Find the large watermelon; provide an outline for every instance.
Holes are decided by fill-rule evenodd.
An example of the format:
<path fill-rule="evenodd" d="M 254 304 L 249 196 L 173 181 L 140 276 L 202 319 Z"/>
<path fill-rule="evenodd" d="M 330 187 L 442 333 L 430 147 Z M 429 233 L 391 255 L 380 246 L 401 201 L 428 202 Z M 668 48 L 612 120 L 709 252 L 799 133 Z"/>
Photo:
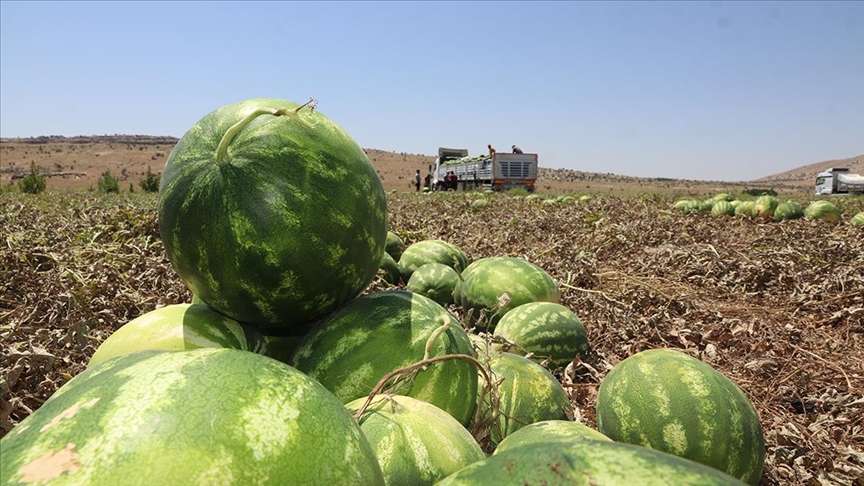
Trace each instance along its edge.
<path fill-rule="evenodd" d="M 459 280 L 459 275 L 452 267 L 439 263 L 427 263 L 417 268 L 412 274 L 406 285 L 407 290 L 424 295 L 441 305 L 444 306 L 454 303 L 454 292 Z"/>
<path fill-rule="evenodd" d="M 643 447 L 606 441 L 578 440 L 536 443 L 510 449 L 470 465 L 439 482 L 438 486 L 536 485 L 575 486 L 740 486 L 744 484 L 734 478 L 712 468 L 669 454 Z"/>
<path fill-rule="evenodd" d="M 767 195 L 761 195 L 755 201 L 755 205 L 753 209 L 753 216 L 765 220 L 772 219 L 776 209 L 779 204 L 779 200 L 775 196 Z"/>
<path fill-rule="evenodd" d="M 361 148 L 344 130 L 319 112 L 298 111 L 298 104 L 285 100 L 260 98 L 227 105 L 203 117 L 180 140 L 169 155 L 161 180 L 158 198 L 158 222 L 168 258 L 183 283 L 204 302 L 216 310 L 239 321 L 255 325 L 266 335 L 300 335 L 312 324 L 362 292 L 373 279 L 379 267 L 387 233 L 386 197 L 376 171 Z"/>
<path fill-rule="evenodd" d="M 128 322 L 101 343 L 92 356 L 88 364 L 89 367 L 119 355 L 146 349 L 174 351 L 210 347 L 239 349 L 259 353 L 266 353 L 265 337 L 253 327 L 243 325 L 201 304 L 176 304 L 162 307 L 146 313 Z"/>
<path fill-rule="evenodd" d="M 526 425 L 545 420 L 567 420 L 572 408 L 568 395 L 559 382 L 549 371 L 533 361 L 511 353 L 492 353 L 489 357 L 489 365 L 492 381 L 496 383 L 498 398 L 497 410 L 487 399 L 489 394 L 484 395 L 484 402 L 478 404 L 480 421 L 492 423 L 489 432 L 491 441 L 494 445 L 512 433 Z M 486 384 L 480 381 L 481 388 Z"/>
<path fill-rule="evenodd" d="M 468 256 L 457 246 L 447 241 L 441 240 L 422 240 L 408 246 L 403 252 L 398 262 L 403 279 L 407 282 L 415 270 L 421 266 L 430 263 L 440 263 L 449 266 L 460 273 L 468 266 Z"/>
<path fill-rule="evenodd" d="M 292 358 L 291 364 L 320 382 L 345 403 L 369 394 L 382 377 L 395 370 L 403 368 L 423 360 L 428 339 L 446 323 L 450 327 L 432 341 L 429 357 L 451 354 L 473 355 L 473 349 L 466 333 L 457 320 L 445 309 L 427 297 L 402 290 L 388 290 L 362 296 L 350 302 L 325 319 L 308 334 L 298 346 Z M 424 400 L 448 412 L 463 424 L 469 423 L 475 409 L 478 371 L 472 363 L 461 359 L 449 359 L 429 365 L 425 370 L 418 372 L 413 380 L 404 382 L 391 392 Z"/>
<path fill-rule="evenodd" d="M 765 445 L 759 418 L 755 409 L 741 389 L 719 372 L 707 364 L 682 352 L 669 349 L 656 349 L 641 352 L 629 357 L 614 367 L 602 381 L 596 402 L 597 430 L 615 441 L 640 445 L 667 452 L 716 468 L 753 485 L 759 483 L 765 456 Z"/>
<path fill-rule="evenodd" d="M 804 209 L 798 202 L 790 200 L 783 203 L 780 203 L 775 210 L 773 218 L 776 221 L 790 220 L 797 219 L 804 217 Z"/>
<path fill-rule="evenodd" d="M 398 395 L 378 395 L 359 418 L 360 426 L 375 453 L 383 472 L 386 485 L 430 485 L 470 464 L 484 459 L 485 455 L 474 437 L 454 418 L 434 405 L 410 397 Z M 368 401 L 366 396 L 346 404 L 347 409 L 355 413 Z"/>
<path fill-rule="evenodd" d="M 72 379 L 0 441 L 0 485 L 30 484 L 151 485 L 233 484 L 384 484 L 382 473 L 370 445 L 344 405 L 313 379 L 286 365 L 263 356 L 239 350 L 210 348 L 175 352 L 143 351 L 127 354 L 99 364 Z"/>
<path fill-rule="evenodd" d="M 587 352 L 588 348 L 587 336 L 583 323 L 571 310 L 560 304 L 548 302 L 531 302 L 515 308 L 502 317 L 495 328 L 493 335 L 503 338 L 512 343 L 514 346 L 505 346 L 507 351 L 523 355 L 531 353 L 539 360 L 547 359 L 554 367 L 563 367 L 570 363 L 577 354 Z"/>
<path fill-rule="evenodd" d="M 841 212 L 834 204 L 826 200 L 818 200 L 810 203 L 804 211 L 804 215 L 807 219 L 814 220 L 820 220 L 832 223 L 838 223 L 841 218 Z"/>
<path fill-rule="evenodd" d="M 559 441 L 570 441 L 578 439 L 611 441 L 611 439 L 582 423 L 565 420 L 546 420 L 527 425 L 507 436 L 495 447 L 494 454 L 499 454 L 507 450 L 529 444 Z"/>
<path fill-rule="evenodd" d="M 500 318 L 511 310 L 523 304 L 541 301 L 559 303 L 560 295 L 557 284 L 547 272 L 533 263 L 519 257 L 485 257 L 472 263 L 461 274 L 462 279 L 456 290 L 456 303 L 463 307 L 466 323 L 486 328 L 494 328 Z"/>

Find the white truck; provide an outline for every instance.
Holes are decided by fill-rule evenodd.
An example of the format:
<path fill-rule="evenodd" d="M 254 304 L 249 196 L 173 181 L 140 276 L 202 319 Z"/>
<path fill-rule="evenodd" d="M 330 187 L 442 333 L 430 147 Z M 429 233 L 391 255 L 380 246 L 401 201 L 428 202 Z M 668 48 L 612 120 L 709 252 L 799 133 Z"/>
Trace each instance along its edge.
<path fill-rule="evenodd" d="M 467 149 L 456 149 L 439 147 L 438 154 L 432 173 L 432 189 L 437 190 L 466 190 L 470 188 L 487 188 L 498 191 L 514 188 L 523 188 L 530 192 L 534 192 L 538 169 L 538 155 L 533 153 L 495 153 L 491 156 L 487 154 L 479 156 L 469 157 Z M 446 177 L 452 172 L 455 177 Z"/>
<path fill-rule="evenodd" d="M 827 171 L 817 174 L 815 186 L 815 194 L 820 195 L 843 194 L 864 194 L 864 177 L 858 174 L 850 173 L 848 168 L 829 168 Z"/>

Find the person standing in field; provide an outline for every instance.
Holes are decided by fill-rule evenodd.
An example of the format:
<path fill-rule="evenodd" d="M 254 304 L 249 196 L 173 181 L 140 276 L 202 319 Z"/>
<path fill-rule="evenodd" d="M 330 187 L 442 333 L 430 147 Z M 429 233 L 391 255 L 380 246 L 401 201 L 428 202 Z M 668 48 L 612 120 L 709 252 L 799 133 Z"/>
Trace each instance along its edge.
<path fill-rule="evenodd" d="M 515 154 L 523 154 L 523 152 L 519 147 L 514 144 L 513 146 L 512 144 L 512 153 Z"/>
<path fill-rule="evenodd" d="M 414 177 L 416 190 L 417 191 L 419 192 L 421 185 L 421 176 L 419 168 L 416 172 Z"/>

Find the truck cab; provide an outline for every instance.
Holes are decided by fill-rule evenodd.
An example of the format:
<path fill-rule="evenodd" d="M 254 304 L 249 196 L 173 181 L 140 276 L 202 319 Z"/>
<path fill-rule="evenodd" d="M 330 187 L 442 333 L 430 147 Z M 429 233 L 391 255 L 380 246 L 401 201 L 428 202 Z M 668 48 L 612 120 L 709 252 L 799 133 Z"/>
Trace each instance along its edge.
<path fill-rule="evenodd" d="M 848 168 L 829 168 L 828 170 L 817 174 L 815 185 L 815 195 L 849 194 L 864 193 L 864 177 L 858 174 L 850 173 Z"/>

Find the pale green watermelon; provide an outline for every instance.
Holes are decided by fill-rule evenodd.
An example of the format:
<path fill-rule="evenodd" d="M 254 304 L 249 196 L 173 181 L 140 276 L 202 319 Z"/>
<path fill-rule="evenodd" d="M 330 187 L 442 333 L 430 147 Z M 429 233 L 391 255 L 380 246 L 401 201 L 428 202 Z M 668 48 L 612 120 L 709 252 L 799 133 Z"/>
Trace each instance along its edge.
<path fill-rule="evenodd" d="M 247 324 L 254 325 L 266 335 L 298 335 L 307 331 L 315 322 L 363 292 L 375 277 L 384 251 L 387 229 L 387 204 L 380 178 L 361 147 L 340 127 L 324 115 L 287 100 L 259 98 L 226 105 L 206 115 L 184 134 L 169 155 L 161 178 L 158 199 L 158 223 L 168 259 L 183 283 L 202 301 L 219 312 Z"/>
<path fill-rule="evenodd" d="M 360 296 L 326 318 L 305 337 L 296 350 L 290 362 L 293 366 L 319 381 L 345 403 L 369 394 L 382 377 L 393 371 L 423 360 L 427 341 L 443 324 L 449 324 L 449 328 L 432 341 L 430 357 L 452 354 L 473 355 L 473 349 L 466 333 L 457 320 L 445 309 L 425 296 L 401 290 L 389 290 Z M 448 412 L 463 424 L 468 423 L 475 409 L 478 371 L 472 363 L 459 359 L 437 362 L 417 374 L 413 381 L 404 382 L 390 392 L 410 396 L 429 402 Z"/>
<path fill-rule="evenodd" d="M 762 195 L 756 199 L 753 211 L 753 215 L 758 218 L 765 220 L 772 219 L 776 209 L 779 204 L 779 200 L 775 196 L 767 195 Z"/>
<path fill-rule="evenodd" d="M 808 219 L 826 221 L 832 223 L 838 223 L 841 218 L 841 213 L 835 205 L 829 201 L 825 200 L 818 200 L 810 203 L 805 210 L 803 215 Z"/>
<path fill-rule="evenodd" d="M 263 335 L 251 326 L 246 326 L 201 304 L 176 304 L 159 308 L 141 315 L 122 326 L 101 343 L 90 359 L 88 368 L 119 355 L 142 350 L 155 350 L 176 351 L 210 347 L 239 349 L 263 354 L 266 353 L 266 343 Z"/>
<path fill-rule="evenodd" d="M 779 204 L 775 210 L 773 217 L 774 221 L 792 220 L 804 217 L 804 209 L 800 204 L 792 200 Z"/>
<path fill-rule="evenodd" d="M 864 227 L 864 212 L 860 212 L 851 218 L 850 223 L 853 227 L 858 228 Z"/>
<path fill-rule="evenodd" d="M 734 212 L 735 216 L 744 216 L 752 218 L 756 216 L 756 201 L 743 201 L 737 205 Z"/>
<path fill-rule="evenodd" d="M 557 284 L 547 272 L 538 266 L 524 259 L 512 257 L 487 257 L 474 262 L 461 273 L 462 279 L 456 290 L 456 301 L 464 310 L 466 323 L 493 329 L 501 317 L 514 308 L 530 302 L 547 302 L 560 303 L 560 294 Z"/>
<path fill-rule="evenodd" d="M 439 482 L 437 486 L 555 485 L 563 486 L 743 486 L 741 482 L 719 471 L 688 460 L 648 448 L 608 441 L 578 440 L 556 441 L 548 443 L 536 443 L 510 449 L 470 465 Z"/>
<path fill-rule="evenodd" d="M 431 485 L 449 475 L 475 462 L 484 459 L 485 455 L 477 442 L 464 426 L 443 410 L 426 402 L 402 395 L 375 396 L 372 402 L 359 419 L 359 423 L 377 458 L 382 469 L 387 485 Z M 362 397 L 345 405 L 355 415 L 366 402 L 368 397 Z"/>
<path fill-rule="evenodd" d="M 459 280 L 459 275 L 452 267 L 439 263 L 427 263 L 417 268 L 412 274 L 406 285 L 406 289 L 412 292 L 418 293 L 430 298 L 439 304 L 445 306 L 454 303 L 454 292 Z"/>
<path fill-rule="evenodd" d="M 694 199 L 681 199 L 674 204 L 674 208 L 679 210 L 686 214 L 693 212 L 698 211 L 700 203 Z"/>
<path fill-rule="evenodd" d="M 493 454 L 499 454 L 504 451 L 529 444 L 562 441 L 569 441 L 581 439 L 588 440 L 612 441 L 608 437 L 582 423 L 565 420 L 546 420 L 527 425 L 509 435 L 500 442 L 496 447 Z"/>
<path fill-rule="evenodd" d="M 317 484 L 339 485 L 384 484 L 381 468 L 365 436 L 344 405 L 316 381 L 286 365 L 258 354 L 232 349 L 203 348 L 189 351 L 137 351 L 100 363 L 73 378 L 0 441 L 0 484 L 104 485 Z"/>
<path fill-rule="evenodd" d="M 765 444 L 758 414 L 742 390 L 726 377 L 707 364 L 680 351 L 668 349 L 654 349 L 635 354 L 616 365 L 601 382 L 596 403 L 597 430 L 615 441 L 640 445 L 663 451 L 713 467 L 752 485 L 759 484 L 765 457 Z"/>
<path fill-rule="evenodd" d="M 531 302 L 516 307 L 502 317 L 494 329 L 494 335 L 513 343 L 513 346 L 504 345 L 496 348 L 522 355 L 533 353 L 535 360 L 549 360 L 554 367 L 563 367 L 570 363 L 576 355 L 588 351 L 587 335 L 582 321 L 569 309 L 561 304 L 546 302 Z"/>

